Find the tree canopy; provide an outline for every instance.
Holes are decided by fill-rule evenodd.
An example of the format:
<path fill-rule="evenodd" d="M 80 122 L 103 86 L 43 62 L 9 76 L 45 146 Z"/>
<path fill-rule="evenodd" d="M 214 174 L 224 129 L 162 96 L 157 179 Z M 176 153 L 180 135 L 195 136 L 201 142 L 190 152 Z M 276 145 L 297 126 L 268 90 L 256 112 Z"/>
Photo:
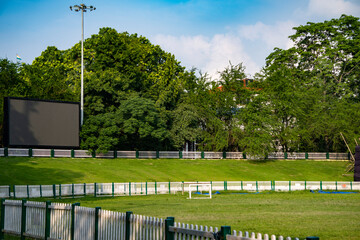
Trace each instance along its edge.
<path fill-rule="evenodd" d="M 359 43 L 360 35 L 359 18 L 343 15 L 338 19 L 317 23 L 310 23 L 294 28 L 297 32 L 289 38 L 294 41 L 294 46 L 286 50 L 276 48 L 268 57 L 266 65 L 262 72 L 256 77 L 262 89 L 248 106 L 247 111 L 254 112 L 268 112 L 261 121 L 266 123 L 256 129 L 263 131 L 259 138 L 271 150 L 279 149 L 283 151 L 342 151 L 346 150 L 339 133 L 344 132 L 351 139 L 359 135 L 358 123 L 355 119 L 359 119 L 359 87 L 360 47 Z M 245 117 L 251 120 L 252 116 L 247 115 Z M 261 138 L 265 132 L 267 137 Z"/>
<path fill-rule="evenodd" d="M 120 33 L 111 28 L 101 28 L 98 33 L 85 40 L 84 45 L 84 97 L 85 121 L 81 131 L 81 147 L 92 151 L 105 152 L 111 150 L 182 150 L 185 143 L 196 143 L 196 149 L 210 151 L 244 151 L 256 156 L 266 157 L 270 152 L 277 151 L 289 152 L 296 151 L 347 151 L 338 133 L 343 132 L 350 139 L 359 136 L 360 102 L 360 23 L 359 18 L 344 15 L 337 19 L 295 27 L 295 34 L 289 37 L 295 45 L 287 50 L 277 48 L 267 57 L 265 67 L 250 81 L 245 73 L 245 66 L 241 63 L 231 64 L 220 72 L 217 79 L 212 79 L 206 74 L 197 74 L 195 69 L 186 70 L 173 55 L 152 44 L 147 38 L 126 32 Z M 13 63 L 6 59 L 0 59 L 0 96 L 2 102 L 4 96 L 19 96 L 31 98 L 72 101 L 79 101 L 80 89 L 81 45 L 78 43 L 69 49 L 62 51 L 51 45 L 30 64 Z"/>

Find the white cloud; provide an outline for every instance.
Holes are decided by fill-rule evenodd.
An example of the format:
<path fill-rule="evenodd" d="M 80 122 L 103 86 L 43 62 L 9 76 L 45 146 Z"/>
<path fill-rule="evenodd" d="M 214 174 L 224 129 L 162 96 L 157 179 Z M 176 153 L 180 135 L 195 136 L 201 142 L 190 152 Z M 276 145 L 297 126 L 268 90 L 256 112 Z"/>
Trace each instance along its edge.
<path fill-rule="evenodd" d="M 219 34 L 215 34 L 209 37 L 203 35 L 189 36 L 157 35 L 152 38 L 153 43 L 160 45 L 165 50 L 174 54 L 178 60 L 182 61 L 182 65 L 188 68 L 195 67 L 203 72 L 207 72 L 214 78 L 216 78 L 216 73 L 223 70 L 229 64 L 229 60 L 233 64 L 243 63 L 246 68 L 246 73 L 253 75 L 257 72 L 264 66 L 266 57 L 272 52 L 275 47 L 286 49 L 292 47 L 294 43 L 288 37 L 296 32 L 292 28 L 300 24 L 295 20 L 289 20 L 287 21 L 277 22 L 273 24 L 266 24 L 260 21 L 254 24 L 248 25 L 239 25 L 234 28 L 227 28 L 227 33 Z M 314 4 L 320 4 L 320 0 L 309 0 Z M 327 0 L 327 1 L 344 3 L 343 1 L 335 0 Z"/>
<path fill-rule="evenodd" d="M 206 72 L 215 79 L 217 76 L 217 72 L 222 70 L 229 65 L 229 61 L 233 64 L 243 63 L 246 68 L 246 73 L 253 75 L 258 72 L 265 62 L 265 58 L 272 52 L 275 47 L 287 49 L 293 46 L 293 42 L 287 37 L 295 32 L 291 29 L 297 25 L 291 21 L 286 22 L 278 22 L 274 25 L 267 25 L 261 22 L 251 25 L 241 25 L 237 27 L 235 31 L 228 29 L 228 33 L 224 34 L 216 34 L 211 37 L 207 37 L 202 35 L 192 36 L 157 35 L 151 39 L 156 44 L 160 45 L 163 49 L 174 54 L 179 61 L 189 69 L 195 67 L 204 73 Z"/>
<path fill-rule="evenodd" d="M 182 62 L 182 64 L 188 68 L 195 67 L 204 73 L 207 72 L 211 77 L 216 78 L 218 71 L 222 71 L 225 67 L 229 65 L 229 61 L 233 64 L 237 64 L 241 62 L 246 66 L 246 72 L 252 74 L 253 74 L 261 69 L 244 50 L 243 44 L 240 37 L 232 34 L 217 34 L 210 38 L 201 35 L 195 36 L 182 36 L 178 37 L 166 35 L 158 35 L 153 38 L 154 43 L 160 45 L 163 49 L 172 53 L 176 56 L 176 58 Z"/>
<path fill-rule="evenodd" d="M 350 1 L 342 0 L 311 0 L 309 1 L 308 10 L 310 15 L 325 17 L 334 17 L 338 18 L 341 14 L 345 14 L 358 16 L 360 13 L 360 5 L 354 3 Z"/>
<path fill-rule="evenodd" d="M 252 25 L 243 25 L 239 26 L 238 31 L 240 36 L 244 38 L 252 41 L 259 40 L 268 48 L 272 49 L 275 47 L 287 49 L 293 46 L 292 41 L 287 37 L 294 33 L 294 29 L 291 29 L 297 25 L 291 21 L 285 22 L 278 22 L 274 25 L 267 25 L 261 22 L 257 22 L 256 24 Z"/>

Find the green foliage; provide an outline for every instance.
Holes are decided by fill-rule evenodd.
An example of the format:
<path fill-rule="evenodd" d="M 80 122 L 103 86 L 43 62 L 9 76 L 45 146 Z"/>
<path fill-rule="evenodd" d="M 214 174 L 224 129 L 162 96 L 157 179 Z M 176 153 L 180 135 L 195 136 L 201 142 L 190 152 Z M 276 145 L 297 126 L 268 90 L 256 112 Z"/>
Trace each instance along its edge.
<path fill-rule="evenodd" d="M 128 149 L 133 146 L 135 150 L 149 150 L 153 149 L 162 150 L 163 148 L 162 144 L 167 138 L 168 133 L 166 129 L 166 120 L 164 114 L 155 107 L 155 103 L 151 100 L 146 98 L 135 96 L 123 102 L 119 110 L 119 118 L 123 120 L 123 126 L 122 130 L 127 140 L 123 143 L 126 150 Z"/>
<path fill-rule="evenodd" d="M 7 59 L 0 59 L 0 105 L 1 109 L 3 109 L 4 99 L 4 97 L 14 97 L 23 96 L 26 85 L 24 81 L 19 77 L 19 68 L 20 68 L 19 64 L 13 63 L 11 62 Z M 3 131 L 3 124 L 4 112 L 0 110 L 0 133 L 4 132 Z M 2 141 L 2 133 L 0 136 L 0 144 Z"/>
<path fill-rule="evenodd" d="M 84 94 L 85 124 L 81 129 L 82 147 L 93 151 L 104 152 L 115 149 L 134 150 L 181 150 L 187 142 L 196 142 L 198 150 L 217 151 L 244 151 L 261 158 L 273 151 L 347 151 L 339 133 L 343 131 L 353 149 L 355 142 L 351 141 L 360 135 L 358 124 L 360 104 L 359 82 L 360 76 L 360 20 L 356 17 L 343 15 L 338 19 L 316 23 L 310 23 L 294 28 L 297 32 L 289 38 L 294 41 L 294 46 L 286 50 L 275 48 L 266 60 L 266 65 L 250 85 L 244 86 L 245 75 L 245 66 L 241 63 L 235 65 L 231 64 L 219 73 L 219 79 L 210 79 L 206 73 L 197 76 L 194 69 L 186 71 L 171 53 L 167 53 L 144 37 L 136 34 L 120 33 L 111 28 L 101 28 L 98 33 L 85 40 L 84 45 Z M 7 59 L 0 59 L 1 96 L 19 96 L 42 99 L 79 101 L 80 92 L 81 46 L 79 42 L 71 48 L 63 51 L 49 46 L 31 65 L 10 63 Z"/>
<path fill-rule="evenodd" d="M 166 120 L 162 113 L 155 107 L 155 103 L 149 99 L 136 96 L 132 96 L 127 100 L 123 101 L 119 108 L 114 112 L 99 114 L 88 117 L 83 127 L 82 135 L 81 136 L 84 140 L 82 143 L 82 148 L 100 152 L 106 152 L 109 150 L 127 150 L 131 149 L 140 150 L 148 150 L 157 149 L 162 150 L 166 146 L 165 141 L 168 137 L 168 133 L 166 129 Z"/>
<path fill-rule="evenodd" d="M 360 23 L 359 18 L 351 16 L 342 15 L 339 19 L 334 19 L 319 23 L 308 23 L 307 25 L 294 28 L 297 33 L 289 37 L 295 42 L 295 48 L 299 58 L 297 62 L 298 68 L 306 72 L 311 79 L 315 77 L 322 81 L 325 86 L 326 93 L 342 96 L 353 95 L 347 97 L 352 97 L 359 100 L 359 91 L 360 49 Z"/>
<path fill-rule="evenodd" d="M 5 96 L 9 96 L 13 94 L 17 95 L 22 93 L 21 92 L 24 87 L 24 83 L 21 79 L 18 74 L 19 70 L 19 64 L 16 64 L 11 62 L 7 59 L 0 59 L 0 89 L 1 99 Z"/>
<path fill-rule="evenodd" d="M 360 65 L 360 49 L 359 45 L 360 33 L 360 23 L 358 18 L 343 15 L 340 19 L 335 19 L 321 23 L 311 23 L 295 28 L 296 33 L 290 37 L 296 45 L 288 50 L 275 49 L 267 59 L 267 64 L 258 80 L 262 82 L 262 89 L 257 96 L 252 99 L 253 103 L 247 105 L 246 110 L 264 117 L 256 120 L 250 114 L 248 124 L 245 124 L 245 133 L 250 134 L 257 130 L 272 137 L 271 141 L 267 138 L 263 138 L 266 149 L 280 149 L 285 152 L 292 151 L 347 151 L 339 133 L 346 131 L 346 135 L 352 139 L 360 134 L 357 126 L 350 118 L 358 116 L 359 102 L 358 86 L 358 69 Z M 262 125 L 255 124 L 250 121 L 261 121 Z M 351 147 L 355 146 L 352 140 Z"/>
<path fill-rule="evenodd" d="M 87 84 L 85 90 L 89 96 L 86 102 L 90 108 L 87 113 L 89 115 L 113 111 L 119 107 L 122 100 L 125 100 L 128 93 L 137 93 L 156 102 L 157 107 L 164 107 L 168 109 L 174 109 L 179 97 L 184 70 L 171 54 L 165 52 L 158 46 L 153 45 L 144 37 L 140 37 L 135 34 L 131 35 L 127 33 L 117 33 L 116 30 L 109 28 L 101 28 L 98 35 L 94 35 L 85 41 L 85 48 L 88 49 L 86 56 Z M 76 49 L 71 49 L 73 60 L 78 58 Z M 92 109 L 92 105 L 96 105 L 96 109 Z"/>
<path fill-rule="evenodd" d="M 210 151 L 239 151 L 239 141 L 242 136 L 242 132 L 240 128 L 241 123 L 237 114 L 248 99 L 250 94 L 248 89 L 244 88 L 243 81 L 245 74 L 245 67 L 241 64 L 234 65 L 230 64 L 224 71 L 220 72 L 220 76 L 219 80 L 212 80 L 205 74 L 200 76 L 196 82 L 197 86 L 190 90 L 186 99 L 187 103 L 195 106 L 199 120 L 199 127 L 201 131 L 196 131 L 201 133 L 197 140 L 199 149 Z"/>
<path fill-rule="evenodd" d="M 86 40 L 84 48 L 88 49 L 86 56 L 85 95 L 85 112 L 88 119 L 92 119 L 83 126 L 83 148 L 88 147 L 92 150 L 104 151 L 113 149 L 142 150 L 175 148 L 169 143 L 175 140 L 169 141 L 171 122 L 169 116 L 173 116 L 171 112 L 176 108 L 183 92 L 188 79 L 192 79 L 192 75 L 186 72 L 175 59 L 173 55 L 165 52 L 158 46 L 154 46 L 145 37 L 139 37 L 135 34 L 131 35 L 127 33 L 118 33 L 112 28 L 101 28 L 99 33 Z M 105 124 L 107 116 L 111 119 L 118 118 L 117 124 L 111 120 L 106 124 L 116 132 L 108 131 L 110 141 L 102 140 L 108 135 L 98 136 L 103 131 L 97 131 Z M 77 59 L 76 49 L 70 49 L 72 59 Z M 94 126 L 94 118 L 101 122 L 100 126 Z M 104 145 L 101 141 L 106 141 Z M 118 138 L 117 142 L 114 138 Z"/>
<path fill-rule="evenodd" d="M 105 114 L 100 114 L 93 116 L 88 117 L 85 122 L 83 128 L 81 132 L 81 136 L 84 140 L 81 144 L 83 149 L 87 149 L 93 152 L 97 151 L 98 152 L 106 152 L 116 148 L 121 140 L 119 132 L 119 129 L 121 125 L 121 121 L 118 119 L 117 114 L 113 113 L 103 113 Z"/>
<path fill-rule="evenodd" d="M 177 109 L 172 112 L 173 116 L 172 117 L 173 121 L 172 124 L 172 128 L 170 132 L 172 141 L 174 145 L 177 149 L 181 150 L 183 146 L 185 141 L 193 142 L 197 141 L 201 134 L 201 130 L 199 126 L 201 120 L 199 114 L 197 107 L 189 103 L 184 102 L 178 105 Z"/>
<path fill-rule="evenodd" d="M 274 145 L 271 144 L 273 140 L 272 131 L 272 127 L 274 124 L 271 110 L 266 106 L 268 99 L 264 95 L 260 95 L 250 101 L 248 105 L 242 110 L 241 114 L 241 118 L 244 124 L 244 132 L 243 137 L 240 141 L 240 145 L 245 152 L 248 153 L 256 158 L 265 158 L 271 152 L 275 151 Z"/>
<path fill-rule="evenodd" d="M 109 69 L 101 71 L 94 73 L 88 73 L 84 81 L 85 88 L 84 93 L 84 107 L 86 116 L 95 116 L 99 114 L 114 112 L 120 107 L 122 101 L 126 100 L 128 96 L 132 91 L 128 90 L 128 80 L 126 76 L 124 76 L 115 70 L 113 69 Z"/>
<path fill-rule="evenodd" d="M 41 55 L 35 59 L 32 65 L 23 64 L 21 70 L 21 78 L 27 83 L 27 87 L 25 96 L 38 99 L 61 100 L 74 101 L 77 99 L 75 93 L 75 87 L 73 82 L 67 81 L 67 75 L 70 69 L 63 63 L 66 61 L 63 50 L 62 52 L 55 47 L 48 47 Z"/>

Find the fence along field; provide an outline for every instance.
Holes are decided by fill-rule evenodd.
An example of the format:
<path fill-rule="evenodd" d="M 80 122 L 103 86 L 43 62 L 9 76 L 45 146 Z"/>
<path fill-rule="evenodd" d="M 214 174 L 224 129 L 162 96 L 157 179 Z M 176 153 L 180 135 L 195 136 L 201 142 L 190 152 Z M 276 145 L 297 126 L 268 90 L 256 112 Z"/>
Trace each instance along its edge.
<path fill-rule="evenodd" d="M 95 196 L 122 196 L 143 195 L 166 194 L 174 194 L 178 192 L 189 192 L 189 185 L 194 184 L 190 187 L 192 191 L 208 191 L 203 186 L 197 185 L 193 182 L 127 182 L 125 183 L 95 183 L 73 184 L 34 185 L 10 185 L 0 186 L 0 198 L 35 198 L 48 197 L 48 198 L 84 196 L 88 195 Z M 339 182 L 337 181 L 212 181 L 206 182 L 202 181 L 201 184 L 211 185 L 211 191 L 225 191 L 229 190 L 236 191 L 292 191 L 313 190 L 356 191 L 360 191 L 360 182 L 344 181 Z"/>
<path fill-rule="evenodd" d="M 36 149 L 28 148 L 30 149 L 10 148 L 0 148 L 0 156 L 9 157 L 7 156 L 26 157 L 61 157 L 84 158 L 126 158 L 141 158 L 145 159 L 150 158 L 164 158 L 205 159 L 252 159 L 252 157 L 242 152 L 194 152 L 172 151 L 110 151 L 104 154 L 100 154 L 90 153 L 85 150 L 73 150 L 51 149 Z M 331 160 L 350 160 L 350 153 L 330 153 L 326 152 L 322 153 L 289 153 L 278 152 L 268 154 L 268 159 L 308 159 Z"/>
<path fill-rule="evenodd" d="M 88 240 L 92 239 L 121 240 L 123 239 L 128 240 L 142 239 L 155 240 L 193 239 L 209 239 L 254 240 L 284 239 L 283 235 L 276 238 L 275 235 L 259 234 L 231 230 L 230 226 L 222 226 L 220 230 L 212 227 L 192 225 L 176 222 L 172 216 L 165 219 L 135 215 L 130 212 L 123 213 L 103 210 L 99 207 L 93 208 L 82 207 L 77 204 L 68 204 L 45 202 L 37 202 L 22 200 L 5 200 L 3 199 L 1 203 L 1 220 L 0 239 L 4 239 L 4 234 L 8 234 L 18 236 L 22 239 L 29 237 L 36 239 L 65 239 Z M 292 240 L 288 236 L 285 240 Z M 320 239 L 310 237 L 306 239 Z M 292 238 L 297 240 L 300 238 Z"/>

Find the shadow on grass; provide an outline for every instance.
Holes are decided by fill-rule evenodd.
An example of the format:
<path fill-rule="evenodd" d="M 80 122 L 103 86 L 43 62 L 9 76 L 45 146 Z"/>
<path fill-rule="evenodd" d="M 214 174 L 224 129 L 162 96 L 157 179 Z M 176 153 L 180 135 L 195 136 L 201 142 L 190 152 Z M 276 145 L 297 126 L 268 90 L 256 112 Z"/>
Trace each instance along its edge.
<path fill-rule="evenodd" d="M 257 165 L 269 163 L 272 163 L 280 160 L 268 159 L 256 159 L 254 160 L 248 160 L 249 163 Z"/>
<path fill-rule="evenodd" d="M 0 185 L 23 185 L 27 184 L 30 185 L 34 185 L 43 184 L 41 185 L 54 184 L 77 183 L 77 180 L 82 178 L 85 175 L 79 172 L 57 168 L 59 162 L 50 163 L 50 167 L 38 167 L 39 163 L 34 160 L 34 159 L 26 157 L 0 157 L 0 167 L 1 171 L 0 178 Z M 52 161 L 52 159 L 47 159 L 48 161 Z"/>

